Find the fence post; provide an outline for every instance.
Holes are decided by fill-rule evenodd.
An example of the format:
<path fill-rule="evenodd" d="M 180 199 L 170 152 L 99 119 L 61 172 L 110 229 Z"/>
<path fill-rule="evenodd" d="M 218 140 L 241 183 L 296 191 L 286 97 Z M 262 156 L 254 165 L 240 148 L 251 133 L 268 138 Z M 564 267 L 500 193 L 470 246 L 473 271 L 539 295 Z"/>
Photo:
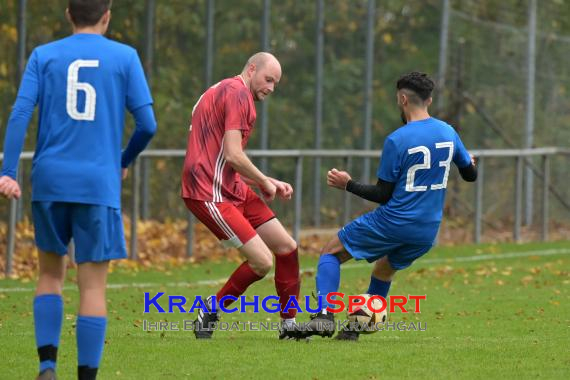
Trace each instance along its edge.
<path fill-rule="evenodd" d="M 375 22 L 376 4 L 375 0 L 368 0 L 367 19 L 366 42 L 366 46 L 365 59 L 366 63 L 364 87 L 364 94 L 365 98 L 364 103 L 364 133 L 363 150 L 371 150 L 372 134 L 372 123 L 373 101 L 373 84 L 374 62 L 374 43 L 375 39 L 374 28 Z M 364 157 L 362 178 L 362 182 L 366 184 L 370 183 L 370 169 L 371 161 L 370 157 Z"/>
<path fill-rule="evenodd" d="M 324 49 L 324 0 L 317 0 L 316 19 L 316 47 L 315 100 L 315 142 L 314 149 L 319 150 L 322 145 L 322 127 L 323 105 L 323 83 Z M 321 180 L 320 176 L 321 164 L 321 157 L 314 157 L 314 174 L 313 183 L 314 197 L 313 222 L 316 227 L 320 226 L 321 220 L 320 206 L 321 204 Z"/>
<path fill-rule="evenodd" d="M 137 259 L 137 222 L 139 219 L 139 208 L 140 172 L 140 160 L 136 159 L 132 167 L 132 199 L 131 222 L 131 229 L 130 252 L 130 259 Z"/>
<path fill-rule="evenodd" d="M 192 213 L 188 211 L 187 222 L 187 240 L 186 255 L 187 257 L 191 257 L 193 256 L 193 252 L 194 230 L 194 217 Z"/>
<path fill-rule="evenodd" d="M 18 5 L 17 28 L 18 32 L 17 45 L 17 57 L 18 79 L 19 81 L 22 77 L 25 70 L 26 60 L 26 39 L 27 25 L 26 21 L 27 7 L 27 0 L 19 0 Z M 20 170 L 18 170 L 18 181 L 23 194 L 20 199 L 16 201 L 15 208 L 16 206 L 16 222 L 21 221 L 23 216 L 23 209 L 24 185 L 22 180 L 23 176 L 24 167 L 23 163 L 20 163 Z"/>
<path fill-rule="evenodd" d="M 261 26 L 261 50 L 267 52 L 270 50 L 269 39 L 270 19 L 271 13 L 271 0 L 263 0 L 263 10 Z M 259 116 L 260 134 L 260 149 L 265 150 L 269 149 L 268 117 L 268 105 L 267 100 L 261 103 Z M 262 172 L 267 174 L 268 170 L 268 161 L 267 157 L 261 157 L 260 168 Z"/>
<path fill-rule="evenodd" d="M 154 26 L 155 22 L 156 0 L 146 0 L 145 5 L 145 17 L 144 40 L 144 67 L 147 80 L 150 87 L 152 84 L 153 67 L 154 55 Z M 142 188 L 141 211 L 141 217 L 144 221 L 149 218 L 149 188 L 150 170 L 149 159 L 145 158 L 142 158 Z"/>
<path fill-rule="evenodd" d="M 543 209 L 542 218 L 542 232 L 541 236 L 543 241 L 548 241 L 549 227 L 548 223 L 549 213 L 549 195 L 550 173 L 550 157 L 547 155 L 543 155 L 543 174 L 542 205 Z"/>
<path fill-rule="evenodd" d="M 294 220 L 293 237 L 299 244 L 300 240 L 301 220 L 302 214 L 302 191 L 303 169 L 303 156 L 299 156 L 296 158 L 295 179 L 295 202 L 294 206 L 295 212 Z"/>
<path fill-rule="evenodd" d="M 450 0 L 442 0 L 442 16 L 440 34 L 438 78 L 437 91 L 438 89 L 437 98 L 437 112 L 441 114 L 443 110 L 444 102 L 444 96 L 443 91 L 445 87 L 446 74 L 447 70 L 447 59 L 448 41 L 449 29 L 450 7 Z"/>
<path fill-rule="evenodd" d="M 525 134 L 525 148 L 529 149 L 533 147 L 534 137 L 535 101 L 535 89 L 536 53 L 537 14 L 537 0 L 530 0 L 528 3 L 528 36 L 527 59 L 526 113 Z M 525 225 L 531 226 L 533 217 L 533 208 L 534 176 L 531 161 L 532 157 L 528 157 L 525 172 L 525 193 L 526 199 L 525 206 Z"/>
<path fill-rule="evenodd" d="M 477 245 L 481 242 L 482 226 L 483 204 L 484 178 L 484 157 L 479 157 L 477 165 L 478 173 L 476 185 L 475 206 L 475 232 L 474 241 Z"/>
<path fill-rule="evenodd" d="M 519 242 L 521 238 L 521 221 L 522 197 L 522 193 L 523 161 L 523 157 L 519 155 L 516 158 L 516 164 L 515 187 L 515 214 L 514 237 L 515 242 Z"/>
<path fill-rule="evenodd" d="M 141 157 L 141 192 L 141 208 L 140 215 L 142 220 L 145 220 L 149 218 L 149 178 L 150 176 L 149 159 L 145 157 Z"/>
<path fill-rule="evenodd" d="M 205 88 L 208 88 L 212 83 L 213 74 L 213 70 L 214 42 L 214 26 L 215 0 L 207 0 L 206 5 L 206 38 L 205 43 L 206 47 L 205 62 Z"/>
<path fill-rule="evenodd" d="M 350 218 L 351 212 L 351 195 L 348 191 L 344 191 L 344 198 L 343 217 L 342 221 L 343 225 L 348 223 Z M 351 172 L 352 162 L 352 157 L 348 155 L 345 159 L 345 170 L 350 173 Z"/>

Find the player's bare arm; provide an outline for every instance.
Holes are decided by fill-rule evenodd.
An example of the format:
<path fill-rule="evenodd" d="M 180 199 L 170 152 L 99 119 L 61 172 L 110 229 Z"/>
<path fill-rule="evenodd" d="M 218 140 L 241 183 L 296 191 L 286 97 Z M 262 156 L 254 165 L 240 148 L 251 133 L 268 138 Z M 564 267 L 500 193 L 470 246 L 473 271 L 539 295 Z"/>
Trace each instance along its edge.
<path fill-rule="evenodd" d="M 223 152 L 226 162 L 231 165 L 233 169 L 241 175 L 250 179 L 258 185 L 266 201 L 272 201 L 275 197 L 277 190 L 275 184 L 256 167 L 246 155 L 242 148 L 242 134 L 240 130 L 230 130 L 225 132 L 223 143 Z"/>

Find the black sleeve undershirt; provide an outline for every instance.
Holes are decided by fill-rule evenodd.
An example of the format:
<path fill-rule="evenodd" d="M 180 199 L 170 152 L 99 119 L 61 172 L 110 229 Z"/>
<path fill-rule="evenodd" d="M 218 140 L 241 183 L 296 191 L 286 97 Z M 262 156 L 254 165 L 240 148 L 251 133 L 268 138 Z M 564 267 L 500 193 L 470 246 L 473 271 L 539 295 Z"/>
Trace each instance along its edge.
<path fill-rule="evenodd" d="M 362 198 L 382 205 L 387 203 L 390 199 L 394 190 L 395 184 L 396 183 L 384 181 L 379 178 L 376 185 L 361 184 L 361 183 L 351 180 L 348 181 L 346 188 L 346 190 Z"/>
<path fill-rule="evenodd" d="M 395 183 L 378 179 L 377 184 L 375 185 L 362 184 L 357 181 L 349 180 L 346 187 L 346 190 L 364 199 L 383 205 L 387 203 L 391 198 L 395 187 Z M 477 167 L 471 163 L 470 165 L 463 168 L 459 168 L 459 173 L 464 180 L 468 182 L 474 182 L 477 178 Z"/>
<path fill-rule="evenodd" d="M 460 174 L 463 179 L 468 182 L 475 182 L 477 178 L 477 170 L 476 166 L 472 163 L 470 163 L 470 165 L 463 168 L 458 168 Z"/>

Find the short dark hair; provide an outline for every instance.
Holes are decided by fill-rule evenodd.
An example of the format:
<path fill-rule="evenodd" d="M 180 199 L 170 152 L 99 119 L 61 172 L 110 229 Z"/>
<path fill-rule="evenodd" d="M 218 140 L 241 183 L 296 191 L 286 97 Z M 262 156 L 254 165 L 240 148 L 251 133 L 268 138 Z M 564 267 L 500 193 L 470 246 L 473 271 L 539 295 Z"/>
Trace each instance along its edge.
<path fill-rule="evenodd" d="M 111 7 L 112 0 L 69 0 L 68 5 L 69 14 L 74 25 L 80 27 L 92 26 L 98 23 L 101 18 Z"/>
<path fill-rule="evenodd" d="M 419 72 L 411 72 L 400 77 L 397 82 L 396 86 L 398 90 L 404 89 L 412 91 L 424 101 L 430 98 L 435 85 L 434 81 L 430 78 L 427 74 Z"/>

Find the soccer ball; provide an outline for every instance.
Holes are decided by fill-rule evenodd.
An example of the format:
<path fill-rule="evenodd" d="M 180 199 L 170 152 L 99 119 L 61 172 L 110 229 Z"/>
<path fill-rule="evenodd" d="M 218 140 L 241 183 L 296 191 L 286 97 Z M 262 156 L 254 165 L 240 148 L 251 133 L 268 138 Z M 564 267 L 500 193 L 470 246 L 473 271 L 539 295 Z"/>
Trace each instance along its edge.
<path fill-rule="evenodd" d="M 351 313 L 347 308 L 347 317 L 350 324 L 358 329 L 361 333 L 365 333 L 369 334 L 378 331 L 377 324 L 386 322 L 387 318 L 387 312 L 385 307 L 382 312 L 370 310 L 372 309 L 379 310 L 382 308 L 383 304 L 382 300 L 377 297 L 372 299 L 373 296 L 369 294 L 362 294 L 359 296 L 364 297 L 365 301 L 364 305 L 354 307 Z"/>

